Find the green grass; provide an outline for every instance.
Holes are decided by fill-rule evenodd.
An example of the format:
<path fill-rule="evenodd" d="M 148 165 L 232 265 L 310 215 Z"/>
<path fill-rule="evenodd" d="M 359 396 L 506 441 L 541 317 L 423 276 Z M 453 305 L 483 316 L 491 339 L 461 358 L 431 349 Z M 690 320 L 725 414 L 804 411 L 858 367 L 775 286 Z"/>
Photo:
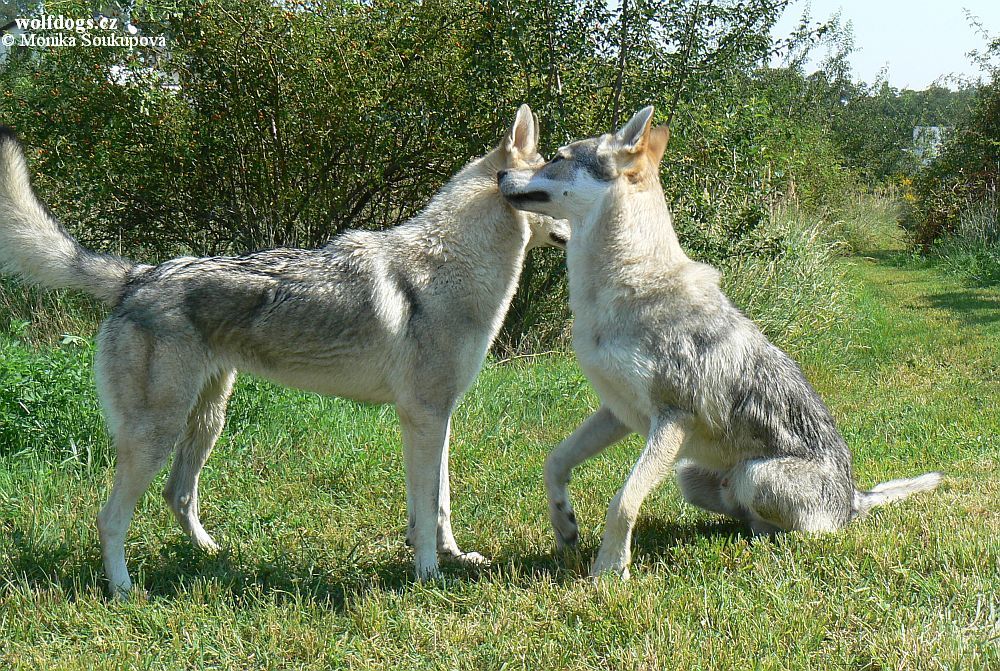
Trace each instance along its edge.
<path fill-rule="evenodd" d="M 824 221 L 795 211 L 778 213 L 768 224 L 767 232 L 779 247 L 774 254 L 748 254 L 731 257 L 718 266 L 722 273 L 723 289 L 733 302 L 746 312 L 769 338 L 798 352 L 824 342 L 831 327 L 846 316 L 849 310 L 845 293 L 844 269 L 837 261 L 838 244 L 824 239 Z"/>
<path fill-rule="evenodd" d="M 544 454 L 594 408 L 597 400 L 570 356 L 558 355 L 487 367 L 455 417 L 452 461 L 455 532 L 462 545 L 493 557 L 495 565 L 479 572 L 449 565 L 442 583 L 414 584 L 403 538 L 405 497 L 398 431 L 392 411 L 287 390 L 244 378 L 232 403 L 228 427 L 202 478 L 203 521 L 227 549 L 215 558 L 194 551 L 157 495 L 163 476 L 140 504 L 127 547 L 130 567 L 146 594 L 120 604 L 104 599 L 94 518 L 111 485 L 111 454 L 98 418 L 89 370 L 91 348 L 74 342 L 36 351 L 9 339 L 1 344 L 0 444 L 0 668 L 578 669 L 986 669 L 1000 666 L 1000 511 L 1000 403 L 1000 291 L 971 286 L 902 252 L 869 250 L 868 257 L 837 262 L 851 289 L 850 309 L 822 338 L 792 341 L 807 374 L 830 404 L 854 453 L 861 485 L 934 468 L 948 474 L 941 490 L 877 512 L 839 534 L 818 538 L 795 535 L 753 541 L 740 527 L 682 504 L 672 482 L 648 498 L 637 525 L 633 580 L 591 582 L 583 576 L 598 544 L 606 505 L 623 480 L 640 446 L 633 438 L 580 468 L 572 486 L 581 525 L 580 554 L 554 558 L 541 478 Z"/>
<path fill-rule="evenodd" d="M 106 311 L 96 300 L 79 293 L 66 291 L 48 291 L 24 285 L 6 276 L 0 276 L 0 334 L 14 334 L 21 340 L 32 345 L 57 345 L 68 338 L 72 340 L 80 334 L 93 333 L 99 320 Z"/>

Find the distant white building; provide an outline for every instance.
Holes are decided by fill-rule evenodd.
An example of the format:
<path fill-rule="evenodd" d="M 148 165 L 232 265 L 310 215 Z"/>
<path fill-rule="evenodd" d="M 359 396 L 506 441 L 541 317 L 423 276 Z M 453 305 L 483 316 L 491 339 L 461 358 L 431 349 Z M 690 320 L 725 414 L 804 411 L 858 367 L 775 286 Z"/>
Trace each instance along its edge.
<path fill-rule="evenodd" d="M 951 134 L 953 128 L 940 126 L 918 126 L 913 129 L 911 153 L 922 163 L 927 164 L 939 155 L 941 147 Z"/>

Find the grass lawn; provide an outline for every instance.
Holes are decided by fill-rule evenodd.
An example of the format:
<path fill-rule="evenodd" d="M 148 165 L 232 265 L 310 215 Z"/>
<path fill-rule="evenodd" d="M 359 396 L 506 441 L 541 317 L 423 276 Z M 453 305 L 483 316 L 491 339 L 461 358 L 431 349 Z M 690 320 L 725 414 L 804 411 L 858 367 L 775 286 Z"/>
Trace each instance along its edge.
<path fill-rule="evenodd" d="M 414 584 L 406 546 L 402 460 L 394 412 L 277 388 L 244 378 L 232 405 L 228 427 L 202 478 L 202 521 L 227 549 L 215 558 L 194 551 L 157 494 L 142 499 L 126 548 L 132 574 L 147 593 L 122 604 L 105 600 L 94 518 L 112 483 L 111 459 L 92 390 L 89 346 L 69 343 L 49 353 L 3 344 L 0 467 L 0 668 L 577 669 L 1000 669 L 1000 469 L 1000 290 L 965 287 L 960 281 L 894 251 L 843 262 L 857 290 L 856 318 L 842 322 L 824 345 L 795 353 L 830 406 L 855 454 L 857 478 L 863 486 L 936 468 L 948 475 L 940 490 L 881 510 L 836 535 L 815 538 L 793 534 L 755 541 L 739 526 L 685 505 L 671 482 L 649 497 L 638 522 L 631 582 L 583 577 L 599 543 L 605 508 L 635 459 L 640 444 L 633 438 L 580 468 L 572 486 L 581 527 L 580 555 L 554 558 L 541 477 L 544 454 L 595 408 L 596 398 L 569 355 L 488 366 L 456 415 L 452 450 L 453 516 L 458 543 L 495 559 L 492 567 L 477 572 L 451 565 L 441 583 Z"/>

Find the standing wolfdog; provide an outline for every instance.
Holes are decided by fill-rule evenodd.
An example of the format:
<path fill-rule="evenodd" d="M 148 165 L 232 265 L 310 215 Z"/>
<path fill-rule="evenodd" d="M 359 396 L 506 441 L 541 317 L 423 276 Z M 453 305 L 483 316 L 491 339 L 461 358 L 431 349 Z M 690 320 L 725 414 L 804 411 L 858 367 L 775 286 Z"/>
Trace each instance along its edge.
<path fill-rule="evenodd" d="M 113 491 L 97 518 L 104 564 L 112 595 L 131 589 L 123 543 L 137 502 L 172 453 L 176 452 L 164 495 L 179 523 L 197 546 L 211 552 L 219 548 L 199 521 L 198 477 L 223 427 L 225 410 L 237 370 L 248 371 L 293 387 L 375 403 L 394 403 L 401 423 L 407 481 L 408 537 L 415 548 L 415 572 L 421 580 L 438 575 L 438 553 L 478 563 L 481 555 L 461 552 L 451 531 L 447 458 L 450 415 L 460 397 L 473 381 L 500 326 L 516 288 L 527 248 L 543 244 L 566 245 L 567 225 L 517 211 L 498 194 L 497 171 L 541 164 L 537 149 L 537 121 L 524 104 L 500 147 L 467 165 L 409 222 L 384 232 L 350 231 L 318 250 L 277 249 L 233 257 L 179 258 L 152 267 L 84 249 L 51 217 L 32 192 L 21 147 L 9 129 L 0 135 L 0 266 L 30 282 L 51 288 L 68 287 L 89 292 L 114 308 L 98 333 L 95 368 L 98 391 L 118 457 Z"/>
<path fill-rule="evenodd" d="M 658 166 L 668 138 L 667 128 L 651 128 L 652 107 L 646 107 L 617 132 L 571 143 L 540 168 L 513 169 L 498 176 L 502 194 L 521 209 L 569 220 L 572 232 L 567 252 L 574 345 L 581 366 L 601 398 L 602 406 L 548 456 L 545 473 L 551 519 L 559 546 L 575 544 L 579 532 L 566 489 L 572 468 L 634 431 L 647 437 L 644 451 L 609 508 L 602 545 L 591 571 L 595 575 L 613 571 L 628 577 L 631 532 L 642 501 L 676 464 L 680 488 L 687 501 L 703 508 L 747 521 L 757 534 L 780 530 L 827 531 L 838 529 L 873 506 L 935 487 L 941 476 L 936 473 L 884 483 L 867 492 L 855 489 L 851 455 L 828 410 L 795 363 L 722 295 L 717 270 L 689 259 L 679 246 L 659 180 Z"/>

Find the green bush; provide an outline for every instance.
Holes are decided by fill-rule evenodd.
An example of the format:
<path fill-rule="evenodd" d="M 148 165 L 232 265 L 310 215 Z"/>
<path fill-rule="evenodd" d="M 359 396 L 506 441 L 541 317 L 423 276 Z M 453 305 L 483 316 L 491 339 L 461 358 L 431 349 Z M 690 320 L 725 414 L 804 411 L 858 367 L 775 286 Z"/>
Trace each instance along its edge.
<path fill-rule="evenodd" d="M 0 118 L 23 134 L 41 195 L 85 244 L 151 262 L 183 253 L 220 254 L 281 245 L 313 246 L 348 228 L 381 229 L 407 219 L 463 163 L 497 144 L 519 102 L 529 102 L 541 118 L 546 151 L 574 138 L 607 131 L 641 105 L 657 105 L 657 123 L 672 121 L 673 133 L 662 175 L 688 248 L 717 264 L 740 254 L 774 255 L 780 246 L 755 246 L 775 204 L 789 197 L 805 208 L 828 207 L 851 182 L 815 109 L 793 104 L 805 80 L 799 70 L 762 70 L 773 49 L 769 31 L 786 3 L 767 0 L 715 3 L 632 0 L 612 9 L 604 0 L 553 0 L 542 5 L 524 0 L 415 3 L 396 0 L 273 3 L 262 0 L 184 0 L 174 4 L 136 2 L 131 16 L 144 35 L 166 35 L 166 51 L 101 48 L 51 48 L 30 54 L 18 49 L 0 70 Z M 499 343 L 507 351 L 546 345 L 565 331 L 564 265 L 553 255 L 532 258 Z M 64 14 L 89 15 L 91 5 L 72 0 L 59 6 Z"/>
<path fill-rule="evenodd" d="M 904 231 L 898 225 L 902 205 L 895 189 L 881 189 L 873 192 L 856 192 L 846 204 L 828 213 L 829 217 L 823 227 L 825 236 L 829 241 L 839 243 L 842 252 L 856 254 L 902 248 L 906 244 Z"/>
<path fill-rule="evenodd" d="M 836 321 L 845 317 L 847 308 L 846 295 L 847 291 L 841 267 L 835 263 L 839 244 L 828 240 L 824 222 L 799 211 L 782 210 L 776 213 L 766 229 L 766 244 L 773 246 L 773 254 L 734 255 L 719 267 L 723 273 L 723 287 L 730 299 L 758 324 L 766 335 L 781 346 L 800 350 L 819 341 Z"/>
<path fill-rule="evenodd" d="M 966 235 L 957 231 L 971 219 L 978 219 L 984 207 L 995 207 L 1000 187 L 1000 67 L 995 67 L 991 82 L 979 88 L 976 100 L 968 119 L 958 125 L 939 156 L 917 173 L 907 199 L 911 207 L 904 219 L 904 224 L 913 231 L 916 244 L 924 251 L 929 251 L 938 239 L 957 232 L 960 239 Z M 1000 40 L 995 40 L 987 53 L 1000 57 Z"/>
<path fill-rule="evenodd" d="M 15 336 L 21 341 L 33 346 L 44 345 L 55 345 L 69 336 L 90 336 L 96 327 L 98 321 L 107 312 L 104 306 L 88 296 L 69 291 L 50 291 L 24 285 L 8 277 L 0 276 L 0 333 Z"/>

